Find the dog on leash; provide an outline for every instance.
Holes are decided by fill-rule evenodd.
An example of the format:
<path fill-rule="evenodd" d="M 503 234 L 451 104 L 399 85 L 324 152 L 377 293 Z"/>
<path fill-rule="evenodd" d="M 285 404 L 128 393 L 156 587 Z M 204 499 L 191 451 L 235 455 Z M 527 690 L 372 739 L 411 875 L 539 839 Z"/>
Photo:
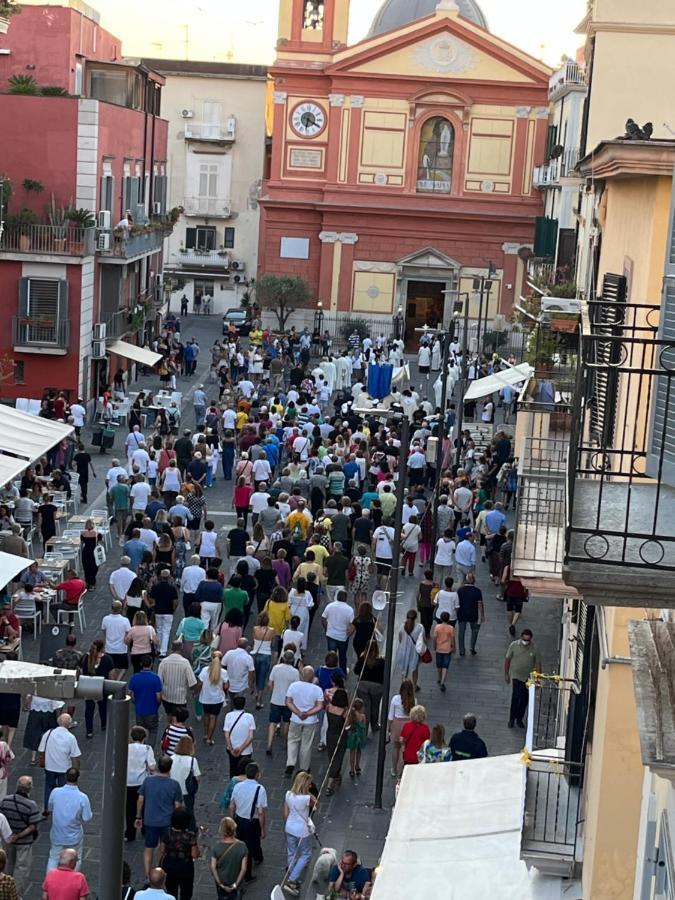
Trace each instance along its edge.
<path fill-rule="evenodd" d="M 337 851 L 333 848 L 327 848 L 323 847 L 320 851 L 319 855 L 314 865 L 311 881 L 312 886 L 316 888 L 317 895 L 317 899 L 326 895 L 328 891 L 330 870 L 333 865 L 337 865 L 338 861 Z"/>

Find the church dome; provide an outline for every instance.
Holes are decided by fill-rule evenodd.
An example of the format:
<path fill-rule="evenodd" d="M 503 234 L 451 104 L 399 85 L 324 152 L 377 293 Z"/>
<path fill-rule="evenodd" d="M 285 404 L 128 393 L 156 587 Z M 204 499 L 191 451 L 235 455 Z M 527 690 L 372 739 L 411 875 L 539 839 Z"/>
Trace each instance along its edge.
<path fill-rule="evenodd" d="M 386 0 L 374 18 L 368 37 L 372 37 L 389 31 L 401 28 L 417 20 L 434 14 L 439 0 Z M 456 0 L 460 16 L 487 30 L 488 26 L 484 15 L 475 0 Z"/>

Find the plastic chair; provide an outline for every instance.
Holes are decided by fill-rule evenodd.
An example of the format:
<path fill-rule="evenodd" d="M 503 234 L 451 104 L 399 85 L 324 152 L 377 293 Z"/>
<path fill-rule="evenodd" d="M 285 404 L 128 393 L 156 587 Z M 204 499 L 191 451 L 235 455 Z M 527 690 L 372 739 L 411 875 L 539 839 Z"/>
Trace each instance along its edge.
<path fill-rule="evenodd" d="M 21 622 L 30 620 L 33 624 L 33 633 L 34 639 L 37 639 L 38 633 L 41 633 L 42 625 L 42 611 L 38 610 L 35 602 L 28 599 L 16 601 L 13 612 Z"/>
<path fill-rule="evenodd" d="M 61 624 L 63 618 L 67 617 L 67 624 L 73 625 L 73 617 L 77 616 L 80 631 L 83 635 L 86 624 L 86 620 L 84 608 L 84 598 L 87 592 L 83 591 L 77 601 L 77 605 L 68 610 L 62 609 L 57 610 L 57 624 Z"/>

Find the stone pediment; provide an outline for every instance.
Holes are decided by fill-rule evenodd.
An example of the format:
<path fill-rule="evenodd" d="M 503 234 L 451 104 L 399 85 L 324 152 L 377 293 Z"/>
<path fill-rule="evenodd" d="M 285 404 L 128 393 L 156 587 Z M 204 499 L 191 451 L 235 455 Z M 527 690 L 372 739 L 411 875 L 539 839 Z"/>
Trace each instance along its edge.
<path fill-rule="evenodd" d="M 406 266 L 422 268 L 455 269 L 460 269 L 462 264 L 432 247 L 428 247 L 409 255 L 397 261 L 398 267 Z"/>

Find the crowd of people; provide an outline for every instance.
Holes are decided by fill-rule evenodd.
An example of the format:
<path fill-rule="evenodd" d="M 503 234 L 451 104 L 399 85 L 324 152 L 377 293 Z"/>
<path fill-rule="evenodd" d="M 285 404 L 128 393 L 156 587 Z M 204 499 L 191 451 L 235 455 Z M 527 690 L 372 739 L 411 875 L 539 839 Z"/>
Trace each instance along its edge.
<path fill-rule="evenodd" d="M 129 743 L 125 839 L 143 841 L 147 897 L 191 900 L 201 823 L 195 805 L 202 773 L 197 749 L 225 745 L 230 775 L 219 806 L 223 814 L 208 862 L 219 899 L 238 900 L 246 883 L 255 880 L 271 819 L 283 819 L 289 859 L 282 889 L 298 897 L 310 864 L 315 840 L 312 816 L 323 798 L 340 790 L 345 772 L 358 784 L 366 742 L 384 723 L 391 741 L 391 775 L 399 779 L 404 766 L 487 756 L 472 713 L 448 740 L 442 723 L 427 723 L 427 709 L 418 701 L 424 665 L 435 672 L 439 693 L 445 693 L 452 654 L 465 656 L 468 625 L 470 657 L 474 656 L 487 607 L 475 578 L 477 566 L 485 564 L 506 605 L 511 636 L 527 596 L 509 572 L 513 535 L 506 525 L 506 510 L 515 499 L 517 479 L 510 434 L 498 429 L 490 443 L 477 447 L 468 428 L 454 439 L 455 411 L 432 405 L 424 388 L 394 387 L 380 404 L 390 411 L 386 418 L 354 410 L 367 394 L 368 364 L 402 360 L 401 342 L 352 337 L 344 354 L 313 359 L 308 331 L 279 338 L 255 326 L 245 347 L 234 331 L 211 349 L 210 374 L 192 391 L 195 431 L 182 427 L 181 415 L 147 414 L 142 395 L 133 407 L 123 444 L 126 457 L 114 456 L 104 478 L 109 522 L 122 554 L 109 576 L 110 610 L 101 621 L 100 634 L 83 654 L 72 631 L 53 662 L 88 674 L 127 680 L 136 716 Z M 22 698 L 28 719 L 23 742 L 46 772 L 43 804 L 31 800 L 32 779 L 24 775 L 0 806 L 16 839 L 8 845 L 7 867 L 21 892 L 30 867 L 30 852 L 41 818 L 51 818 L 49 870 L 44 897 L 71 897 L 49 889 L 49 878 L 82 886 L 83 825 L 92 818 L 88 799 L 78 788 L 80 749 L 71 729 L 75 708 L 37 697 Z M 194 338 L 182 345 L 179 320 L 173 317 L 158 343 L 160 379 L 174 387 L 177 376 L 194 377 L 200 347 Z M 322 887 L 351 900 L 370 897 L 375 874 L 349 849 L 332 860 Z M 381 656 L 392 569 L 418 581 L 414 603 L 396 634 L 394 660 Z M 523 671 L 538 664 L 538 652 L 526 632 L 509 649 L 504 674 L 515 686 L 508 725 L 523 724 Z M 60 583 L 66 610 L 97 584 L 98 565 L 92 554 L 100 537 L 92 519 L 82 532 L 84 580 L 72 569 Z M 263 761 L 253 749 L 261 711 L 267 707 L 264 755 L 283 757 L 288 788 L 282 808 L 269 809 Z M 86 738 L 106 728 L 106 699 L 85 702 Z M 398 560 L 394 560 L 397 482 L 404 472 L 407 482 Z M 0 724 L 5 727 L 9 752 L 21 709 L 8 709 L 0 694 Z M 393 666 L 397 681 L 388 710 L 381 711 L 385 666 Z M 231 494 L 232 526 L 222 526 L 208 508 L 223 504 L 223 492 Z M 83 502 L 92 461 L 87 453 L 76 465 Z M 401 416 L 411 421 L 408 454 L 401 444 Z M 437 368 L 440 352 L 435 341 L 428 348 L 429 368 Z M 39 573 L 21 577 L 28 594 Z M 463 366 L 457 345 L 451 351 L 452 366 Z M 69 467 L 68 458 L 57 456 L 47 465 Z M 30 493 L 32 472 L 19 493 Z"/>

